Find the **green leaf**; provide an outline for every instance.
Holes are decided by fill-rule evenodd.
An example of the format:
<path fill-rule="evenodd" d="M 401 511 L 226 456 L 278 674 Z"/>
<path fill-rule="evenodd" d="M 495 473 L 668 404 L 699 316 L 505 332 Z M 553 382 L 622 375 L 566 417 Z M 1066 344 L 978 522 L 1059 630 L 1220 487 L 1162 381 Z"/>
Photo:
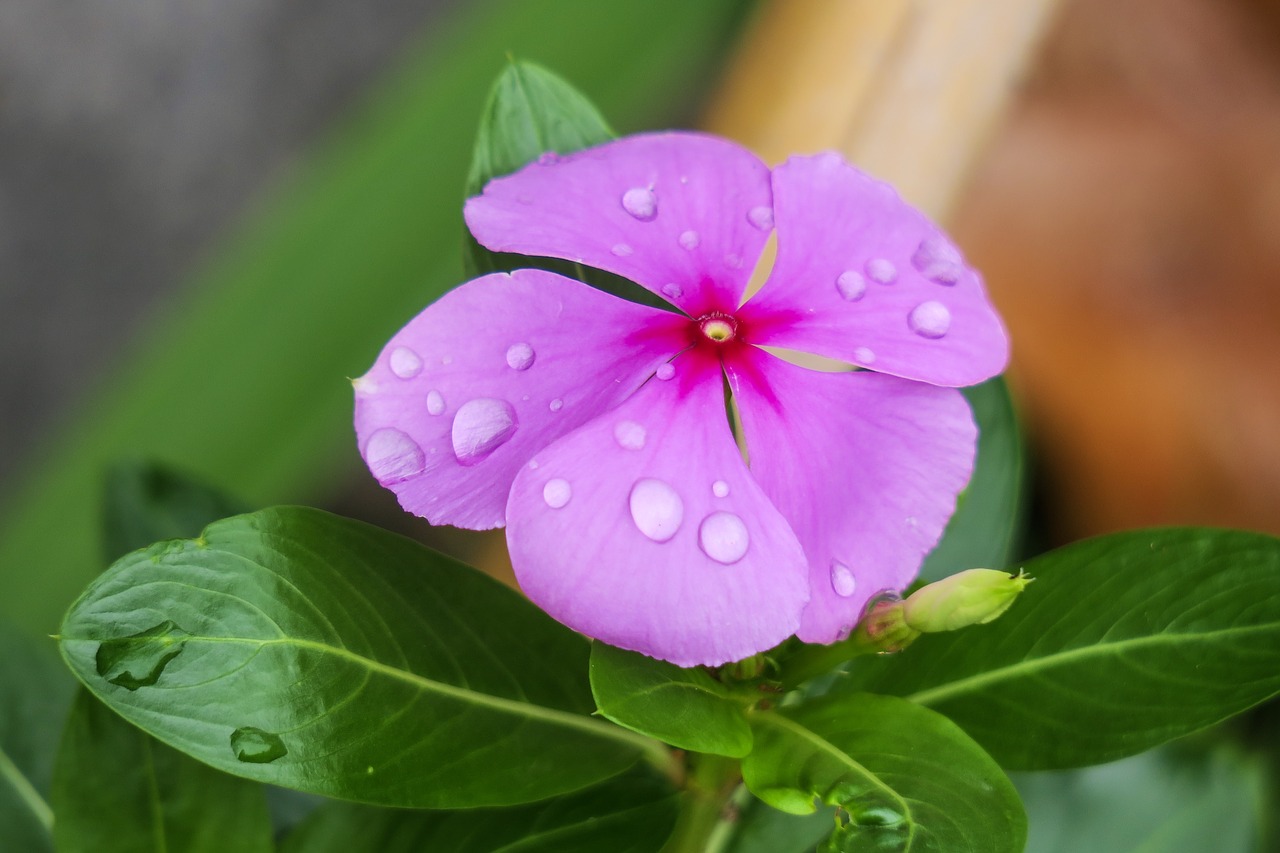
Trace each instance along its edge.
<path fill-rule="evenodd" d="M 139 851 L 182 851 L 186 853 L 267 853 L 273 849 L 272 831 L 262 786 L 228 775 L 196 761 L 160 743 L 120 718 L 83 689 L 74 702 L 57 758 L 52 797 L 56 817 L 54 836 L 59 853 L 135 853 Z"/>
<path fill-rule="evenodd" d="M 337 802 L 323 807 L 286 839 L 281 853 L 419 853 L 423 851 L 447 851 L 451 853 L 629 853 L 656 853 L 670 835 L 676 819 L 677 797 L 670 787 L 655 780 L 651 774 L 632 772 L 594 788 L 534 805 L 495 810 L 487 809 L 430 812 L 381 809 Z"/>
<path fill-rule="evenodd" d="M 993 623 L 950 634 L 925 636 L 900 655 L 857 661 L 838 690 L 865 690 L 902 696 L 935 709 L 956 721 L 1007 769 L 1058 769 L 1096 764 L 1135 754 L 1243 711 L 1280 691 L 1280 540 L 1259 534 L 1201 529 L 1167 529 L 1116 534 L 1071 545 L 1025 564 L 1026 571 L 1036 579 L 1010 610 Z"/>
<path fill-rule="evenodd" d="M 107 473 L 103 519 L 103 539 L 105 552 L 110 560 L 161 540 L 195 536 L 205 526 L 215 520 L 247 511 L 249 507 L 186 475 L 155 463 L 134 461 L 115 464 Z"/>
<path fill-rule="evenodd" d="M 1004 568 L 1016 557 L 1022 527 L 1025 473 L 1024 468 L 1025 453 L 1019 426 L 1004 377 L 997 377 L 979 385 L 962 389 L 972 408 L 980 432 L 974 473 L 940 542 L 927 558 L 920 572 L 921 580 L 933 581 L 968 568 Z"/>
<path fill-rule="evenodd" d="M 752 797 L 742 808 L 730 839 L 724 849 L 724 853 L 815 853 L 818 844 L 830 836 L 835 826 L 836 809 L 828 807 L 820 808 L 811 814 L 796 815 L 778 810 Z"/>
<path fill-rule="evenodd" d="M 752 734 L 744 712 L 744 703 L 732 697 L 727 689 L 701 668 L 686 669 L 633 652 L 594 642 L 590 662 L 591 687 L 598 709 L 603 716 L 627 728 L 659 739 L 682 749 L 735 757 L 745 756 L 751 750 Z"/>
<path fill-rule="evenodd" d="M 217 522 L 197 540 L 167 542 L 126 556 L 93 583 L 68 614 L 61 631 L 61 652 L 79 679 L 122 716 L 172 746 L 226 772 L 309 792 L 385 805 L 433 808 L 460 808 L 528 802 L 581 788 L 621 772 L 656 743 L 589 716 L 593 706 L 585 676 L 588 644 L 498 582 L 400 536 L 316 510 L 284 506 Z"/>
<path fill-rule="evenodd" d="M 0 797 L 0 836 L 6 849 L 28 853 L 45 853 L 53 850 L 51 831 L 53 815 L 48 799 L 54 757 L 63 722 L 74 692 L 75 684 L 61 664 L 48 641 L 40 642 L 23 634 L 0 620 Z"/>
<path fill-rule="evenodd" d="M 814 812 L 815 800 L 842 808 L 841 823 L 821 850 L 830 851 L 892 850 L 907 853 L 1021 853 L 1026 833 L 1026 821 L 1014 787 L 990 757 L 954 724 L 940 715 L 894 697 L 853 694 L 754 716 L 756 747 L 742 764 L 745 785 L 764 802 L 795 815 Z"/>

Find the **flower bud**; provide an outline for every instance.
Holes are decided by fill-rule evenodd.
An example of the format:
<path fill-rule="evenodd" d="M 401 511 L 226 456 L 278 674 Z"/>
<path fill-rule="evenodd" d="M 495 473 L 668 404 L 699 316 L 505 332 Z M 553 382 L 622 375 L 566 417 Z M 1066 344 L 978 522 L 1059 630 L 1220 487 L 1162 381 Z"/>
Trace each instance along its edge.
<path fill-rule="evenodd" d="M 881 653 L 894 653 L 902 650 L 920 635 L 920 631 L 908 626 L 903 617 L 904 602 L 895 598 L 882 600 L 872 605 L 858 626 L 854 638 L 855 642 L 864 649 Z"/>
<path fill-rule="evenodd" d="M 1032 579 L 1020 571 L 1015 576 L 1003 571 L 984 569 L 970 569 L 923 587 L 914 593 L 904 602 L 903 617 L 905 624 L 915 630 L 927 633 L 956 630 L 970 625 L 988 623 L 1003 614 Z"/>

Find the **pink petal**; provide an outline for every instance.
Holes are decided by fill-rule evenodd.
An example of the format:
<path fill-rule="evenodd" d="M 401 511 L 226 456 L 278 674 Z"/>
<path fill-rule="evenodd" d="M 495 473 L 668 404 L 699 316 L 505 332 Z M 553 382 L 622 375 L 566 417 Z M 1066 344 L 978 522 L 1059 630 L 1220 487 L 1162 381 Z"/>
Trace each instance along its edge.
<path fill-rule="evenodd" d="M 778 254 L 770 279 L 739 316 L 749 324 L 751 343 L 786 347 L 832 357 L 881 372 L 947 386 L 971 385 L 1002 372 L 1008 358 L 1008 341 L 1000 321 L 987 298 L 979 275 L 965 264 L 951 242 L 925 216 L 901 200 L 894 189 L 849 166 L 834 153 L 808 157 L 794 157 L 773 171 L 774 204 L 778 230 Z"/>
<path fill-rule="evenodd" d="M 612 297 L 578 282 L 539 270 L 519 270 L 512 274 L 491 274 L 462 285 L 425 310 L 392 338 L 367 374 L 354 382 L 356 394 L 355 424 L 360 450 L 376 479 L 396 493 L 403 508 L 436 523 L 478 529 L 502 526 L 508 492 L 518 470 L 537 451 L 622 401 L 686 344 L 686 319 Z"/>
<path fill-rule="evenodd" d="M 710 310 L 731 311 L 738 307 L 747 281 L 772 227 L 771 195 L 768 168 L 750 152 L 724 139 L 689 133 L 635 135 L 569 156 L 545 158 L 513 175 L 489 182 L 482 195 L 468 200 L 465 210 L 467 225 L 478 240 L 490 250 L 569 259 L 615 273 L 639 283 L 695 317 Z"/>
<path fill-rule="evenodd" d="M 593 638 L 685 666 L 719 664 L 769 649 L 795 632 L 807 595 L 806 562 L 795 535 L 746 470 L 726 421 L 720 368 L 714 359 L 695 351 L 678 358 L 672 380 L 654 379 L 622 405 L 538 453 L 516 478 L 508 507 L 508 541 L 517 579 L 528 596 L 557 620 Z"/>
<path fill-rule="evenodd" d="M 755 348 L 747 348 L 726 367 L 741 412 L 753 476 L 791 524 L 808 557 L 811 591 L 798 636 L 808 642 L 829 643 L 845 635 L 861 616 L 869 599 L 882 591 L 899 591 L 914 578 L 925 555 L 936 545 L 971 474 L 975 451 L 976 429 L 967 403 L 958 391 L 868 372 L 822 373 L 797 367 Z"/>

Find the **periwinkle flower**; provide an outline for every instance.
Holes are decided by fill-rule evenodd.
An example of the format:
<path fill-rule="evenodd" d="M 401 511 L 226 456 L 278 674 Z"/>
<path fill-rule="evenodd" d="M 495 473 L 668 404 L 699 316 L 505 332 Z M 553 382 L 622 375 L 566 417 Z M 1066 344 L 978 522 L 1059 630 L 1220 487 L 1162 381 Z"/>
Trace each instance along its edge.
<path fill-rule="evenodd" d="M 525 594 L 555 618 L 590 637 L 682 665 L 719 664 L 766 650 L 791 635 L 825 644 L 848 634 L 873 595 L 906 586 L 939 538 L 972 471 L 977 433 L 968 406 L 956 388 L 999 374 L 1007 360 L 1007 338 L 978 277 L 940 230 L 893 191 L 830 154 L 792 158 L 772 171 L 742 147 L 704 134 L 664 133 L 629 137 L 566 157 L 547 157 L 489 185 L 465 206 L 469 230 L 490 250 L 571 260 L 628 277 L 671 303 L 680 313 L 641 306 L 549 272 L 529 269 L 477 278 L 447 294 L 397 333 L 356 388 L 355 430 L 372 474 L 410 511 L 439 523 L 482 529 L 506 525 L 512 564 Z M 761 347 L 810 352 L 865 369 L 824 372 L 799 367 Z M 761 291 L 743 303 L 748 278 L 775 228 L 777 259 Z M 725 377 L 738 407 L 749 465 L 740 453 L 725 411 Z"/>

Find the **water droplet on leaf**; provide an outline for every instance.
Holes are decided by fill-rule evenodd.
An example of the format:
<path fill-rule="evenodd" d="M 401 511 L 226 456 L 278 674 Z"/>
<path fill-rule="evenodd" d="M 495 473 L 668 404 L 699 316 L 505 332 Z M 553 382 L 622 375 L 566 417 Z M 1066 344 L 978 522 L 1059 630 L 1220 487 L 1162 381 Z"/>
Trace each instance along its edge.
<path fill-rule="evenodd" d="M 912 331 L 921 336 L 930 339 L 938 339 L 946 335 L 949 330 L 951 322 L 951 316 L 949 311 L 942 303 L 935 301 L 927 301 L 916 306 L 910 313 L 908 320 L 908 324 Z"/>
<path fill-rule="evenodd" d="M 452 426 L 452 446 L 458 462 L 465 466 L 474 465 L 484 460 L 495 450 L 511 438 L 517 427 L 517 419 L 513 408 L 506 401 L 492 398 L 478 398 L 463 404 L 455 414 Z"/>
<path fill-rule="evenodd" d="M 641 221 L 652 221 L 657 215 L 657 198 L 653 190 L 646 187 L 638 187 L 627 190 L 623 195 L 621 201 L 623 209 L 634 218 Z"/>
<path fill-rule="evenodd" d="M 423 365 L 420 357 L 412 349 L 402 346 L 396 346 L 389 355 L 389 363 L 393 374 L 402 379 L 411 379 L 421 371 Z"/>
<path fill-rule="evenodd" d="M 616 424 L 614 430 L 614 437 L 619 446 L 627 450 L 637 451 L 644 448 L 647 436 L 645 428 L 641 424 L 628 420 L 623 420 Z"/>
<path fill-rule="evenodd" d="M 385 485 L 404 481 L 421 473 L 424 467 L 424 455 L 417 443 L 405 433 L 395 428 L 383 428 L 374 432 L 370 437 L 365 448 L 365 458 L 371 472 L 379 482 Z M 430 411 L 430 398 L 428 394 L 428 408 Z"/>
<path fill-rule="evenodd" d="M 168 664 L 184 650 L 186 640 L 190 635 L 169 619 L 151 628 L 129 636 L 105 640 L 99 644 L 95 658 L 97 673 L 109 682 L 132 691 L 141 687 L 154 685 Z"/>
<path fill-rule="evenodd" d="M 713 560 L 726 565 L 735 563 L 746 555 L 749 545 L 749 536 L 746 526 L 739 516 L 729 512 L 718 511 L 711 514 L 704 519 L 699 529 L 699 544 L 704 553 Z"/>
<path fill-rule="evenodd" d="M 572 496 L 572 490 L 568 481 L 560 478 L 549 480 L 545 485 L 543 491 L 544 500 L 548 506 L 554 509 L 559 509 L 566 506 Z"/>
<path fill-rule="evenodd" d="M 629 498 L 630 513 L 637 528 L 647 537 L 656 542 L 667 542 L 678 532 L 683 519 L 683 502 L 671 486 L 660 480 L 652 478 L 639 479 L 633 486 Z"/>
<path fill-rule="evenodd" d="M 236 729 L 230 737 L 230 745 L 237 759 L 244 763 L 266 764 L 283 757 L 288 751 L 279 735 L 265 731 L 259 728 L 246 726 Z"/>
<path fill-rule="evenodd" d="M 535 353 L 531 345 L 525 342 L 519 342 L 511 345 L 506 352 L 506 363 L 514 370 L 523 371 L 531 367 L 535 359 Z"/>

